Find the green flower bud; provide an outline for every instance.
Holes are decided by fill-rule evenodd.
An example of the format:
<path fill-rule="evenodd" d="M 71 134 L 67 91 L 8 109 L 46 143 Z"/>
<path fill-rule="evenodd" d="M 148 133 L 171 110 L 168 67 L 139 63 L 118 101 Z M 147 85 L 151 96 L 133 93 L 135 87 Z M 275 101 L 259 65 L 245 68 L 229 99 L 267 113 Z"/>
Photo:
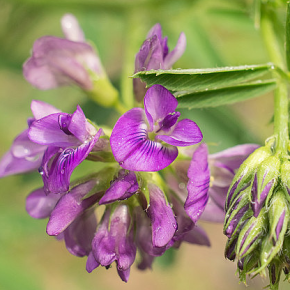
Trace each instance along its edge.
<path fill-rule="evenodd" d="M 289 218 L 289 212 L 288 203 L 282 190 L 278 190 L 274 195 L 271 201 L 271 203 L 268 214 L 270 227 L 270 237 L 272 241 L 274 246 L 275 246 L 279 239 L 283 242 L 285 233 L 287 229 L 287 226 Z"/>
<path fill-rule="evenodd" d="M 267 223 L 268 223 L 267 217 L 265 213 L 265 209 L 263 208 L 260 212 L 259 216 L 257 218 L 253 217 L 248 221 L 240 232 L 237 244 L 236 250 L 238 258 L 240 259 L 248 255 L 259 245 L 267 227 Z"/>
<path fill-rule="evenodd" d="M 232 202 L 236 197 L 244 188 L 249 186 L 252 181 L 258 167 L 267 157 L 271 156 L 271 150 L 270 146 L 265 146 L 257 149 L 248 157 L 240 167 L 234 178 L 228 191 L 225 208 L 226 212 L 228 210 Z"/>
<path fill-rule="evenodd" d="M 284 161 L 283 162 L 281 165 L 281 171 L 280 175 L 281 181 L 283 185 L 283 188 L 286 194 L 285 195 L 289 202 L 290 202 L 290 161 L 288 160 Z"/>
<path fill-rule="evenodd" d="M 247 285 L 246 280 L 246 276 L 249 272 L 258 267 L 259 267 L 259 253 L 258 251 L 254 251 L 248 255 L 245 256 L 245 257 L 238 261 L 238 267 L 239 277 L 240 281 Z"/>
<path fill-rule="evenodd" d="M 276 259 L 273 259 L 271 263 L 270 263 L 268 267 L 270 282 L 270 289 L 273 290 L 278 290 L 279 286 L 279 283 L 282 270 L 282 264 L 279 258 L 274 258 Z"/>
<path fill-rule="evenodd" d="M 267 199 L 266 205 L 277 183 L 278 178 L 280 171 L 280 159 L 275 156 L 270 156 L 263 161 L 258 168 L 254 180 L 252 188 L 252 207 L 255 217 L 257 217 L 266 199 Z"/>

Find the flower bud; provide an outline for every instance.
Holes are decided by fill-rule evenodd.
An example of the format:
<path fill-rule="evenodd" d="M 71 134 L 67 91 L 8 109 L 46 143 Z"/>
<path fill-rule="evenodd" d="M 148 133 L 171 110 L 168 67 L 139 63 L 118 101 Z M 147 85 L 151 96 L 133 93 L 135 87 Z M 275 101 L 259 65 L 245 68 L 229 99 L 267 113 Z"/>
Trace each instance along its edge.
<path fill-rule="evenodd" d="M 259 262 L 259 255 L 257 251 L 254 251 L 248 255 L 245 256 L 245 257 L 238 261 L 238 265 L 239 277 L 240 281 L 247 285 L 246 280 L 246 276 L 248 273 L 250 271 L 257 267 Z"/>
<path fill-rule="evenodd" d="M 244 162 L 240 167 L 233 180 L 228 192 L 225 207 L 226 212 L 229 208 L 232 202 L 236 197 L 243 189 L 249 185 L 256 171 L 256 169 L 267 157 L 271 156 L 271 151 L 269 147 L 264 146 L 259 148 L 252 153 Z"/>
<path fill-rule="evenodd" d="M 270 264 L 268 268 L 269 272 L 270 284 L 270 288 L 273 290 L 278 290 L 279 286 L 279 283 L 282 270 L 282 266 L 281 262 L 279 258 L 275 259 L 273 259 L 273 260 Z"/>
<path fill-rule="evenodd" d="M 259 216 L 257 218 L 253 217 L 248 221 L 240 232 L 237 244 L 237 254 L 239 258 L 243 258 L 244 257 L 253 251 L 260 242 L 267 224 L 267 219 L 265 213 L 265 209 L 263 208 L 260 212 Z"/>
<path fill-rule="evenodd" d="M 273 190 L 276 185 L 279 174 L 280 164 L 280 160 L 275 156 L 270 156 L 263 161 L 260 165 L 255 176 L 252 188 L 252 207 L 255 217 L 257 217 L 267 197 L 267 202 L 272 195 Z"/>
<path fill-rule="evenodd" d="M 235 249 L 238 238 L 238 236 L 236 235 L 228 239 L 227 244 L 226 242 L 225 253 L 224 251 L 225 258 L 230 259 L 228 260 L 234 261 L 236 257 L 236 254 Z"/>
<path fill-rule="evenodd" d="M 236 199 L 229 209 L 227 213 L 225 218 L 224 229 L 224 234 L 228 237 L 230 238 L 236 230 L 238 226 L 242 224 L 248 217 L 249 219 L 249 201 L 248 196 L 249 192 L 249 188 L 245 189 L 247 190 L 242 191 L 242 192 Z"/>
<path fill-rule="evenodd" d="M 270 230 L 270 237 L 272 240 L 274 247 L 278 241 L 280 239 L 283 243 L 285 233 L 287 229 L 287 227 L 289 216 L 289 211 L 287 201 L 285 198 L 284 192 L 281 190 L 276 192 L 271 201 L 271 203 L 268 214 L 269 218 Z"/>
<path fill-rule="evenodd" d="M 285 196 L 288 200 L 290 203 L 290 161 L 288 160 L 284 161 L 283 162 L 281 165 L 281 171 L 280 176 L 282 184 L 284 185 L 285 191 L 287 194 Z"/>

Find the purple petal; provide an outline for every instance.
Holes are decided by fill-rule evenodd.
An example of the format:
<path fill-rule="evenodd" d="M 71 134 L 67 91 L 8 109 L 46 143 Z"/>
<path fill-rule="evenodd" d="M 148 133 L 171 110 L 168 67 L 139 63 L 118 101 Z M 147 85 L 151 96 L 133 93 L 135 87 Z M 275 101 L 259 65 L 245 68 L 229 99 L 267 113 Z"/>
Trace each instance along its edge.
<path fill-rule="evenodd" d="M 202 141 L 203 136 L 199 128 L 196 123 L 191 120 L 187 119 L 183 119 L 178 122 L 175 127 L 173 131 L 168 135 L 157 135 L 156 138 L 165 142 L 168 144 L 175 146 L 188 146 L 193 145 L 198 143 Z"/>
<path fill-rule="evenodd" d="M 95 258 L 97 262 L 98 263 L 103 266 L 109 266 L 112 262 L 116 260 L 115 245 L 115 237 L 111 236 L 109 232 L 110 210 L 106 210 L 103 216 L 101 223 L 98 228 L 94 238 L 92 242 L 92 251 Z"/>
<path fill-rule="evenodd" d="M 144 107 L 147 119 L 148 119 L 150 130 L 151 131 L 155 130 L 154 125 L 155 123 L 160 121 L 164 119 L 168 115 L 174 113 L 177 106 L 178 102 L 174 96 L 166 89 L 160 85 L 154 85 L 148 89 L 144 99 Z"/>
<path fill-rule="evenodd" d="M 209 158 L 210 162 L 216 162 L 216 160 L 219 164 L 223 164 L 230 170 L 232 170 L 232 172 L 236 169 L 240 167 L 240 166 L 247 157 L 259 147 L 260 147 L 260 145 L 254 144 L 242 144 L 244 145 L 239 145 L 225 150 L 214 154 L 209 155 Z"/>
<path fill-rule="evenodd" d="M 154 69 L 159 69 L 163 68 L 163 51 L 162 46 L 157 36 L 155 34 L 152 38 L 148 39 L 145 40 L 136 56 L 135 61 L 135 72 Z"/>
<path fill-rule="evenodd" d="M 62 196 L 61 194 L 45 194 L 44 190 L 43 188 L 39 188 L 28 195 L 26 199 L 26 210 L 30 216 L 37 219 L 41 219 L 49 217 L 54 208 L 56 204 Z"/>
<path fill-rule="evenodd" d="M 176 61 L 182 56 L 185 50 L 186 46 L 186 37 L 184 33 L 182 32 L 179 37 L 179 38 L 175 47 L 172 51 L 168 53 L 164 59 L 164 69 L 166 70 L 171 68 Z"/>
<path fill-rule="evenodd" d="M 58 113 L 62 112 L 50 104 L 37 100 L 32 100 L 31 105 L 31 110 L 35 119 L 37 120 L 49 115 L 57 113 Z"/>
<path fill-rule="evenodd" d="M 146 39 L 148 39 L 154 36 L 155 35 L 157 36 L 159 41 L 161 42 L 162 40 L 162 29 L 160 24 L 158 23 L 156 24 L 151 28 L 146 37 Z"/>
<path fill-rule="evenodd" d="M 278 221 L 275 232 L 276 234 L 276 238 L 277 242 L 279 240 L 279 236 L 283 226 L 285 219 L 285 212 L 286 214 L 285 210 L 284 210 L 281 215 Z"/>
<path fill-rule="evenodd" d="M 94 256 L 92 251 L 91 251 L 88 256 L 86 264 L 86 269 L 88 273 L 90 273 L 100 265 L 96 260 Z"/>
<path fill-rule="evenodd" d="M 213 202 L 224 212 L 224 207 L 227 193 L 228 189 L 228 187 L 224 187 L 212 186 L 209 189 L 209 195 Z"/>
<path fill-rule="evenodd" d="M 62 18 L 61 20 L 61 24 L 62 30 L 64 34 L 66 39 L 73 41 L 80 42 L 85 42 L 85 39 L 84 34 L 78 23 L 77 19 L 71 14 L 65 14 Z"/>
<path fill-rule="evenodd" d="M 104 204 L 112 202 L 118 200 L 123 200 L 128 198 L 134 194 L 139 188 L 139 187 L 135 173 L 131 171 L 127 173 L 126 174 L 125 170 L 121 170 L 120 169 L 118 178 L 111 184 L 109 189 L 105 192 L 104 196 L 100 199 L 99 204 Z"/>
<path fill-rule="evenodd" d="M 45 36 L 35 41 L 33 48 L 33 52 L 32 57 L 25 62 L 23 66 L 23 70 L 24 76 L 28 82 L 40 89 L 44 90 L 53 88 L 64 85 L 76 84 L 87 90 L 92 89 L 92 83 L 87 68 L 99 74 L 102 73 L 102 70 L 99 59 L 96 55 L 91 46 L 85 43 L 72 41 L 51 36 Z"/>
<path fill-rule="evenodd" d="M 95 232 L 97 226 L 97 222 L 93 210 L 86 210 L 82 215 L 77 218 L 68 226 L 64 232 L 64 238 L 67 250 L 72 254 L 76 256 L 81 257 L 88 255 L 91 251 L 91 245 Z"/>
<path fill-rule="evenodd" d="M 85 143 L 80 146 L 76 148 L 68 148 L 64 150 L 60 148 L 54 147 L 49 147 L 44 155 L 41 168 L 39 169 L 43 179 L 44 187 L 47 192 L 59 193 L 68 191 L 70 182 L 70 178 L 72 173 L 77 166 L 84 161 L 91 151 L 99 136 L 97 134 L 94 139 L 87 143 Z"/>
<path fill-rule="evenodd" d="M 68 130 L 79 140 L 83 143 L 84 142 L 97 133 L 97 132 L 93 125 L 90 124 L 87 120 L 80 106 L 77 106 L 77 110 L 72 114 L 72 117 L 70 122 L 68 126 Z"/>
<path fill-rule="evenodd" d="M 218 223 L 222 223 L 224 222 L 225 214 L 224 210 L 213 201 L 211 197 L 208 200 L 207 204 L 200 218 L 201 220 L 206 221 Z"/>
<path fill-rule="evenodd" d="M 210 247 L 210 241 L 205 231 L 201 228 L 197 226 L 193 226 L 195 227 L 190 231 L 186 233 L 183 239 L 184 241 L 189 243 L 192 244 L 202 245 Z"/>
<path fill-rule="evenodd" d="M 208 200 L 209 196 L 208 192 L 210 179 L 210 174 L 208 166 L 208 152 L 206 144 L 203 143 L 198 147 L 194 153 L 188 172 L 189 181 L 187 185 L 188 195 L 184 207 L 187 213 L 194 223 L 199 219 L 204 210 Z"/>
<path fill-rule="evenodd" d="M 64 120 L 68 120 L 71 115 L 64 113 L 56 113 L 58 114 L 53 114 L 45 117 L 41 119 L 34 121 L 31 125 L 29 129 L 28 136 L 30 140 L 36 143 L 43 145 L 50 145 L 59 147 L 63 147 L 80 145 L 81 143 L 77 138 L 68 132 Z"/>
<path fill-rule="evenodd" d="M 160 143 L 148 139 L 147 132 L 147 126 L 145 122 L 146 117 L 143 109 L 139 108 L 134 108 L 127 112 L 119 118 L 112 132 L 110 141 L 113 154 L 117 162 L 125 169 L 135 171 L 157 171 L 166 167 L 174 161 L 178 154 L 178 151 L 176 147 L 168 146 L 166 147 Z"/>
<path fill-rule="evenodd" d="M 177 224 L 173 212 L 171 208 L 167 203 L 163 193 L 156 185 L 150 184 L 148 186 L 150 198 L 150 205 L 147 211 L 148 215 L 151 220 L 152 226 L 152 240 L 153 246 L 158 247 L 162 247 L 166 245 L 172 238 L 174 234 L 177 229 Z"/>
<path fill-rule="evenodd" d="M 130 268 L 126 270 L 121 270 L 117 269 L 119 277 L 120 277 L 122 281 L 127 282 L 128 282 L 129 277 L 130 273 Z"/>
<path fill-rule="evenodd" d="M 83 199 L 86 194 L 93 188 L 96 183 L 94 179 L 73 188 L 70 192 L 64 195 L 59 201 L 51 214 L 49 221 L 47 225 L 47 233 L 50 235 L 57 235 L 64 231 L 68 226 L 88 208 L 95 204 L 100 198 L 100 194 L 95 194 L 85 199 Z"/>

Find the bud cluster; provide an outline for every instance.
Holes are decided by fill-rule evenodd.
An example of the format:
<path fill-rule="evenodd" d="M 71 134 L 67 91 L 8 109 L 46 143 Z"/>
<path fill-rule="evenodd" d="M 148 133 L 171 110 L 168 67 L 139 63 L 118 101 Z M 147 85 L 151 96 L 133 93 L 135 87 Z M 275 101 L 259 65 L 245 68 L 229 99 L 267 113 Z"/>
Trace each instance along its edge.
<path fill-rule="evenodd" d="M 226 214 L 224 225 L 224 233 L 228 238 L 225 250 L 225 257 L 230 260 L 235 261 L 236 259 L 240 280 L 246 284 L 246 275 L 254 276 L 258 274 L 265 276 L 267 267 L 268 269 L 271 289 L 277 289 L 282 271 L 284 271 L 286 278 L 290 283 L 290 235 L 289 219 L 290 197 L 290 161 L 274 152 L 274 142 L 268 142 L 265 147 L 261 147 L 251 154 L 241 166 L 232 182 L 228 192 L 225 206 Z"/>

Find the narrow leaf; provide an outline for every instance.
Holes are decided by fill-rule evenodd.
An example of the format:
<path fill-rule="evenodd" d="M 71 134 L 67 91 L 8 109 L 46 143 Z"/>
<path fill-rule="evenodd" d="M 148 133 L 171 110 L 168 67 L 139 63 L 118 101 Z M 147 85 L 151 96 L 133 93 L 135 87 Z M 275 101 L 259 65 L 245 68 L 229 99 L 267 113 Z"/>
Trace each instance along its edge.
<path fill-rule="evenodd" d="M 287 5 L 287 9 L 286 26 L 286 58 L 287 62 L 288 70 L 290 70 L 290 2 L 288 2 Z"/>
<path fill-rule="evenodd" d="M 190 90 L 191 91 L 198 91 L 214 89 L 226 87 L 253 79 L 266 73 L 274 67 L 270 62 L 269 64 L 259 65 L 250 65 L 231 67 L 200 69 L 187 69 L 183 70 L 179 69 L 173 70 L 160 70 L 142 71 L 133 75 L 134 78 L 138 78 L 147 83 L 147 87 L 157 84 L 162 85 L 168 89 L 174 91 Z"/>
<path fill-rule="evenodd" d="M 178 103 L 178 108 L 189 108 L 187 109 L 197 108 L 214 107 L 224 105 L 231 104 L 253 98 L 261 95 L 274 89 L 277 83 L 273 80 L 267 81 L 249 83 L 244 85 L 240 85 L 213 90 L 198 92 L 189 93 L 182 95 L 179 94 L 177 97 Z"/>

